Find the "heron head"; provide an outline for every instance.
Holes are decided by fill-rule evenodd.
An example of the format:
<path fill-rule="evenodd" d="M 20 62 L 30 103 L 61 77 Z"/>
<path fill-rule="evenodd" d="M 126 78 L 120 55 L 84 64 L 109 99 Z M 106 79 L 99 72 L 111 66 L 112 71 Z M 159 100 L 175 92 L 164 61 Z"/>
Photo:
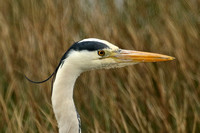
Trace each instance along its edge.
<path fill-rule="evenodd" d="M 106 41 L 92 38 L 88 38 L 90 39 L 85 39 L 76 43 L 71 46 L 67 52 L 66 52 L 61 61 L 65 64 L 65 62 L 69 62 L 66 64 L 69 64 L 76 68 L 77 68 L 83 71 L 86 71 L 94 69 L 105 69 L 122 67 L 135 64 L 142 62 L 153 62 L 164 61 L 173 60 L 174 58 L 170 56 L 160 54 L 131 50 L 127 50 L 121 49 L 114 45 Z"/>

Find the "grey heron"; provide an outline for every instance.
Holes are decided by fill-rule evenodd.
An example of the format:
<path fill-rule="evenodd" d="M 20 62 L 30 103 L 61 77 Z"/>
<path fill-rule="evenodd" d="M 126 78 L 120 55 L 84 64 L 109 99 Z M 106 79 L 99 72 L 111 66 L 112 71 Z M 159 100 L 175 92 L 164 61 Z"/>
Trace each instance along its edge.
<path fill-rule="evenodd" d="M 97 69 L 103 69 L 117 68 L 135 64 L 142 62 L 153 62 L 173 60 L 175 58 L 170 56 L 160 54 L 145 52 L 131 50 L 127 50 L 121 49 L 114 45 L 104 40 L 93 38 L 88 38 L 75 43 L 68 49 L 61 59 L 59 64 L 56 69 L 50 77 L 45 80 L 41 81 L 33 81 L 27 78 L 30 81 L 34 83 L 41 83 L 45 82 L 54 76 L 52 87 L 52 98 L 51 96 L 53 110 L 58 124 L 59 133 L 81 133 L 81 124 L 79 115 L 77 111 L 74 103 L 73 96 L 74 85 L 76 80 L 81 73 L 87 71 Z"/>

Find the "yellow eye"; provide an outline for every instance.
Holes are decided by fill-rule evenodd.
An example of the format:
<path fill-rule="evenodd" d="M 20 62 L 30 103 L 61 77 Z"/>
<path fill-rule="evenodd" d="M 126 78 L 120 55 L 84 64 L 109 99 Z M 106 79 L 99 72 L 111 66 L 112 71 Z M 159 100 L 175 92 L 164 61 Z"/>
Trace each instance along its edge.
<path fill-rule="evenodd" d="M 98 53 L 99 56 L 104 56 L 105 55 L 105 51 L 101 50 L 99 50 Z"/>

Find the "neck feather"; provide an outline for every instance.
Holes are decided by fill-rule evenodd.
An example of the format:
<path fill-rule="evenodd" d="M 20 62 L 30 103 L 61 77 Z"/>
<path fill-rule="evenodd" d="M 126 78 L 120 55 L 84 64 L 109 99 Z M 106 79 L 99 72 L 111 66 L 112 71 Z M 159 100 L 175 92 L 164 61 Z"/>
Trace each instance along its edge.
<path fill-rule="evenodd" d="M 79 69 L 71 65 L 65 61 L 65 62 L 62 67 L 59 68 L 56 75 L 55 80 L 53 84 L 52 100 L 52 104 L 53 108 L 58 124 L 59 129 L 59 133 L 79 133 L 80 131 L 80 127 L 79 118 L 77 118 L 78 113 L 77 115 L 76 109 L 74 104 L 73 95 L 73 90 L 76 79 L 77 79 L 81 72 Z"/>

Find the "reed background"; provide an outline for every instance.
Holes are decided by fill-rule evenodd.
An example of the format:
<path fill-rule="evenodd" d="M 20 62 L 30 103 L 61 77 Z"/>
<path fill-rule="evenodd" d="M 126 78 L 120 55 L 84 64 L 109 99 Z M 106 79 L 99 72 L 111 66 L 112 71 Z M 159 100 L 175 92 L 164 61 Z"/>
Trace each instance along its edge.
<path fill-rule="evenodd" d="M 76 82 L 74 98 L 82 121 L 82 133 L 135 133 L 139 132 L 160 133 L 170 132 L 179 133 L 194 133 L 200 132 L 200 0 L 164 0 L 160 1 L 150 0 L 76 0 L 72 1 L 66 0 L 0 0 L 0 133 L 50 133 L 57 132 L 57 124 L 51 106 L 51 83 L 50 81 L 40 85 L 33 84 L 29 82 L 24 78 L 24 74 L 34 80 L 42 80 L 48 77 L 55 69 L 65 51 L 76 41 L 90 37 L 94 37 L 107 40 L 124 49 L 133 49 L 153 52 L 165 54 L 176 57 L 176 60 L 167 62 L 155 63 L 142 63 L 137 65 L 119 69 L 93 71 L 82 74 Z"/>

